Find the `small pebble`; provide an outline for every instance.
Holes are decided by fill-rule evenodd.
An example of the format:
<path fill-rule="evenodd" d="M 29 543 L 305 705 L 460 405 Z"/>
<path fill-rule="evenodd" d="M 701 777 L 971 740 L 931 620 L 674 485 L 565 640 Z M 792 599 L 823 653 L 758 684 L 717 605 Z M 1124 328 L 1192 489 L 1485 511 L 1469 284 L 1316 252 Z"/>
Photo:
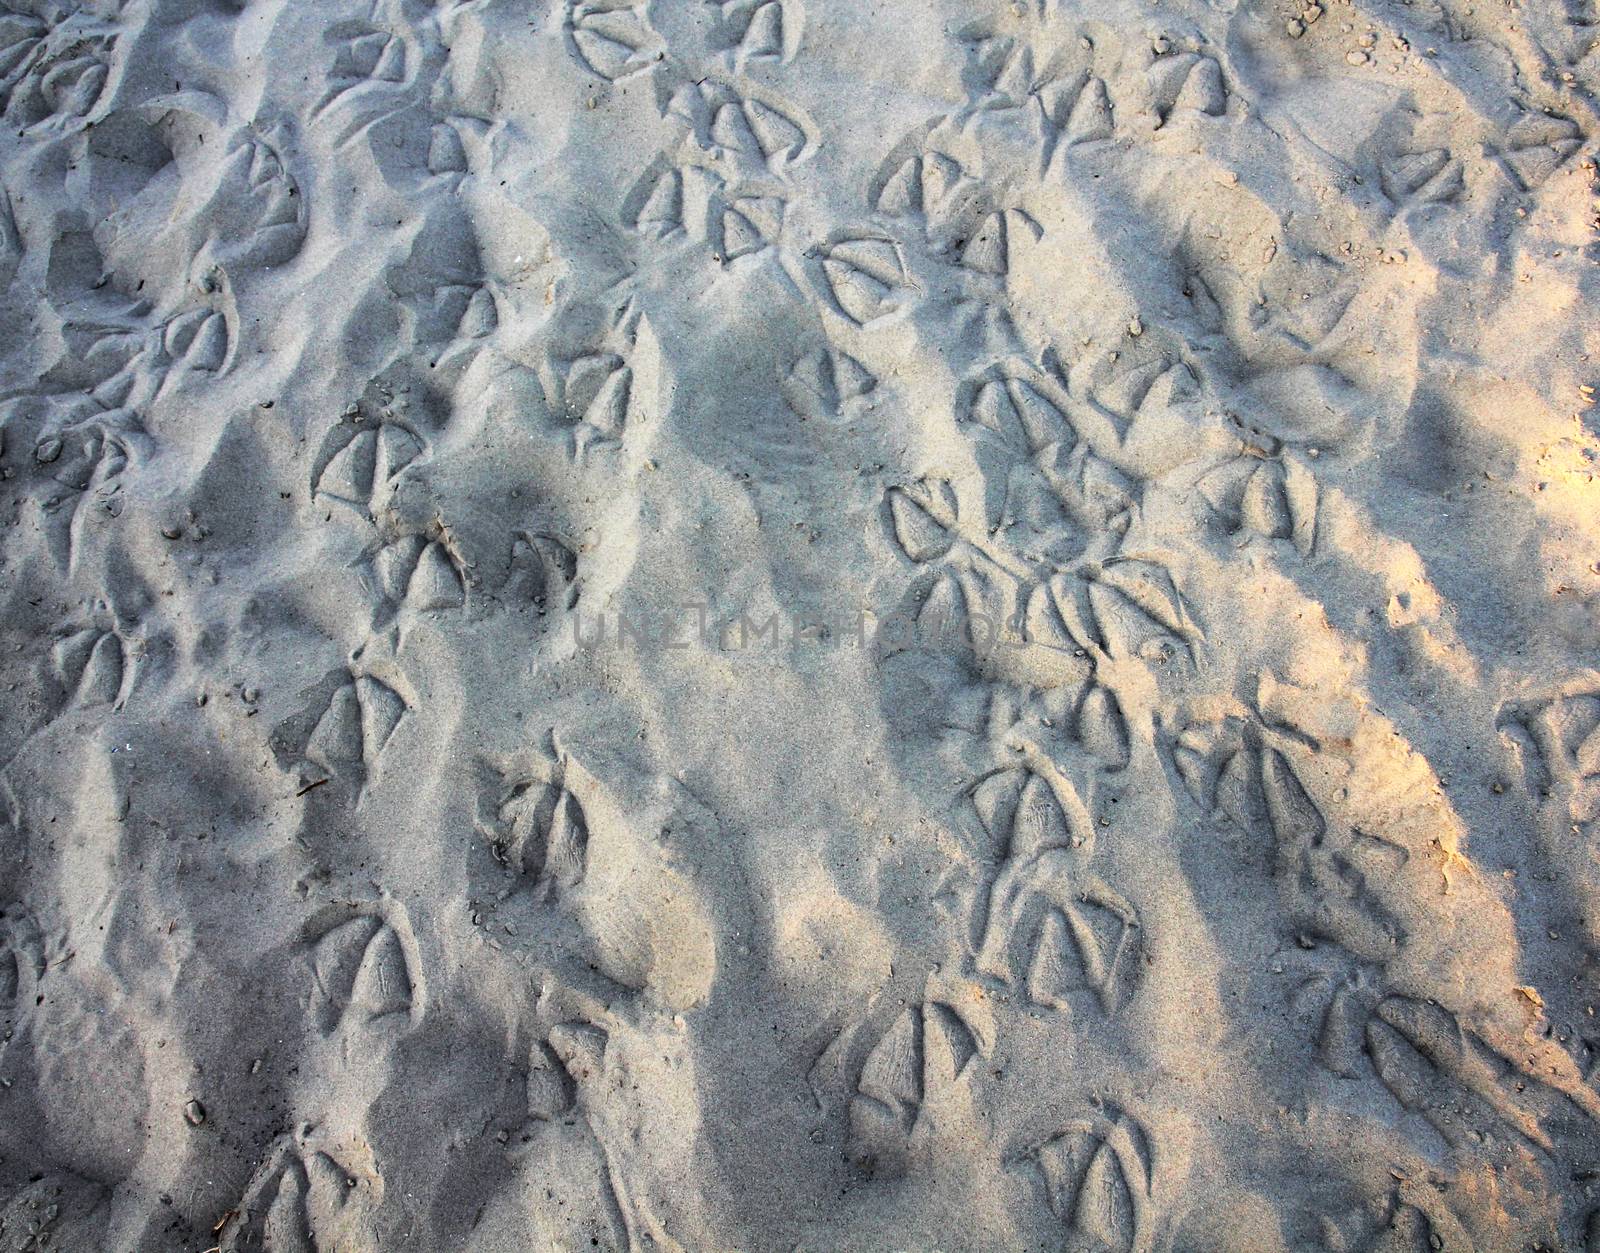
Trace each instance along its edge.
<path fill-rule="evenodd" d="M 37 445 L 35 456 L 38 464 L 50 464 L 59 458 L 63 447 L 62 440 L 58 437 L 49 437 Z"/>
<path fill-rule="evenodd" d="M 1369 58 L 1366 52 L 1357 50 L 1351 50 L 1346 55 L 1345 59 L 1347 63 L 1352 66 L 1362 66 L 1368 63 Z"/>
<path fill-rule="evenodd" d="M 1305 32 L 1305 26 L 1299 19 L 1289 19 L 1286 25 L 1287 34 L 1292 38 L 1300 38 Z"/>
<path fill-rule="evenodd" d="M 190 1125 L 197 1127 L 203 1124 L 206 1118 L 206 1112 L 204 1107 L 197 1099 L 190 1099 L 184 1107 L 184 1116 Z"/>

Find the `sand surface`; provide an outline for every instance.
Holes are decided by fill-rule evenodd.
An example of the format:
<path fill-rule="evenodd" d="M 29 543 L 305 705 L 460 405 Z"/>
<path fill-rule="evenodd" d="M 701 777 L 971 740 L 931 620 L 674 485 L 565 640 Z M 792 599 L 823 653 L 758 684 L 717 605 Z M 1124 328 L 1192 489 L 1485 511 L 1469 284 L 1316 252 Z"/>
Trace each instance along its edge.
<path fill-rule="evenodd" d="M 1595 166 L 1600 19 L 1585 0 L 249 0 L 0 0 L 0 1250 L 1073 1250 L 1600 1250 L 1600 453 Z"/>

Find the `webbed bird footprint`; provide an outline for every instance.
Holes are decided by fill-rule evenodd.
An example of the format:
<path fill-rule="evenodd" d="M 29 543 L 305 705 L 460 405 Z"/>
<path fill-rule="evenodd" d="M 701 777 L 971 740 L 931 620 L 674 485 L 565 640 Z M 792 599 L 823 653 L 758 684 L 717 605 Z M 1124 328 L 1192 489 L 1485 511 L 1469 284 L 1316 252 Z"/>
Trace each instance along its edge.
<path fill-rule="evenodd" d="M 422 985 L 413 947 L 407 935 L 380 914 L 363 913 L 336 924 L 309 942 L 312 977 L 312 1012 L 320 1031 L 327 1035 L 343 1027 L 369 1027 L 392 1020 L 407 1028 L 420 1018 Z"/>
<path fill-rule="evenodd" d="M 337 670 L 310 692 L 310 704 L 275 728 L 271 742 L 275 753 L 284 768 L 297 767 L 304 773 L 306 764 L 320 768 L 326 777 L 350 780 L 364 787 L 376 768 L 383 750 L 410 709 L 405 697 L 376 676 Z"/>
<path fill-rule="evenodd" d="M 835 311 L 858 327 L 867 328 L 879 324 L 908 306 L 913 290 L 900 245 L 883 237 L 846 237 L 818 252 L 822 283 Z"/>
<path fill-rule="evenodd" d="M 132 685 L 133 667 L 128 648 L 123 639 L 115 630 L 89 626 L 58 639 L 52 650 L 53 671 L 72 704 L 85 708 L 107 705 L 120 710 Z"/>
<path fill-rule="evenodd" d="M 430 539 L 420 535 L 407 535 L 383 546 L 369 559 L 371 579 L 381 600 L 374 626 L 381 627 L 403 610 L 413 614 L 432 613 L 464 608 L 467 596 L 467 582 L 457 558 L 443 539 Z"/>
<path fill-rule="evenodd" d="M 423 454 L 423 442 L 415 433 L 396 423 L 380 422 L 374 425 L 337 426 L 326 443 L 320 467 L 314 476 L 313 490 L 316 497 L 339 503 L 370 519 L 380 511 L 401 471 Z"/>
<path fill-rule="evenodd" d="M 858 1165 L 878 1175 L 894 1177 L 907 1172 L 915 1143 L 934 1133 L 942 1111 L 971 1077 L 977 1060 L 989 1053 L 990 1031 L 962 1013 L 940 993 L 894 1011 L 894 1003 L 880 1000 L 864 1017 L 845 1026 L 814 1061 L 807 1078 L 820 1105 L 842 1109 L 848 1125 L 849 1153 Z"/>
<path fill-rule="evenodd" d="M 519 778 L 509 784 L 486 813 L 481 805 L 478 827 L 490 839 L 495 858 L 516 872 L 538 900 L 548 900 L 582 882 L 587 868 L 589 825 L 583 804 L 568 786 L 565 760 L 549 764 L 539 776 Z"/>
<path fill-rule="evenodd" d="M 176 303 L 195 275 L 280 266 L 298 254 L 308 227 L 307 207 L 298 180 L 289 172 L 281 147 L 282 131 L 264 132 L 229 117 L 226 105 L 214 96 L 190 91 L 156 99 L 135 109 L 119 111 L 89 133 L 81 174 L 84 195 L 107 203 L 93 235 L 111 272 L 148 296 L 164 291 Z"/>
<path fill-rule="evenodd" d="M 1047 1203 L 1069 1237 L 1069 1248 L 1108 1253 L 1134 1253 L 1151 1248 L 1156 1216 L 1151 1175 L 1153 1162 L 1148 1134 L 1134 1118 L 1109 1106 L 1102 1115 L 1074 1122 L 1058 1135 L 1013 1159 L 1013 1167 L 1030 1169 L 1042 1183 Z"/>
<path fill-rule="evenodd" d="M 571 52 L 584 66 L 605 80 L 615 82 L 656 65 L 664 45 L 647 18 L 645 5 L 629 0 L 567 0 L 566 30 Z"/>
<path fill-rule="evenodd" d="M 384 1194 L 383 1181 L 372 1161 L 363 1161 L 360 1170 L 347 1167 L 338 1149 L 305 1135 L 281 1137 L 269 1151 L 237 1204 L 237 1221 L 224 1220 L 219 1247 L 221 1253 L 237 1253 L 257 1249 L 294 1251 L 370 1247 L 374 1237 L 370 1216 Z M 348 1160 L 359 1160 L 353 1150 Z"/>

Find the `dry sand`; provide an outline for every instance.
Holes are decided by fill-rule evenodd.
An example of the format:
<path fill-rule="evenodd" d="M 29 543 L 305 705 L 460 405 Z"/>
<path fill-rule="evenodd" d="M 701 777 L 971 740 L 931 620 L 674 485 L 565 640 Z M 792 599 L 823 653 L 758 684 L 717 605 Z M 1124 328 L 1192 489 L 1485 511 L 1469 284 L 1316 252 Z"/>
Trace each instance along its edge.
<path fill-rule="evenodd" d="M 1081 1251 L 1600 1249 L 1600 523 L 1595 152 L 1600 29 L 1592 0 L 1081 0 L 2 0 L 0 32 L 0 1249 L 1062 1249 Z"/>

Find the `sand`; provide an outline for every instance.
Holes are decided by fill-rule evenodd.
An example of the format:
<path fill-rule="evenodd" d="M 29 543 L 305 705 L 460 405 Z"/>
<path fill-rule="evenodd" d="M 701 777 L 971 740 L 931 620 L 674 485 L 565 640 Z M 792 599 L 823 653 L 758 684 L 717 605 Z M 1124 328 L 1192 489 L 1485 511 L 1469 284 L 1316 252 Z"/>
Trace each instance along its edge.
<path fill-rule="evenodd" d="M 86 1250 L 1425 1250 L 1600 1249 L 1600 470 L 1596 12 L 1589 0 L 359 0 L 2 0 L 0 44 L 0 1248 Z"/>

